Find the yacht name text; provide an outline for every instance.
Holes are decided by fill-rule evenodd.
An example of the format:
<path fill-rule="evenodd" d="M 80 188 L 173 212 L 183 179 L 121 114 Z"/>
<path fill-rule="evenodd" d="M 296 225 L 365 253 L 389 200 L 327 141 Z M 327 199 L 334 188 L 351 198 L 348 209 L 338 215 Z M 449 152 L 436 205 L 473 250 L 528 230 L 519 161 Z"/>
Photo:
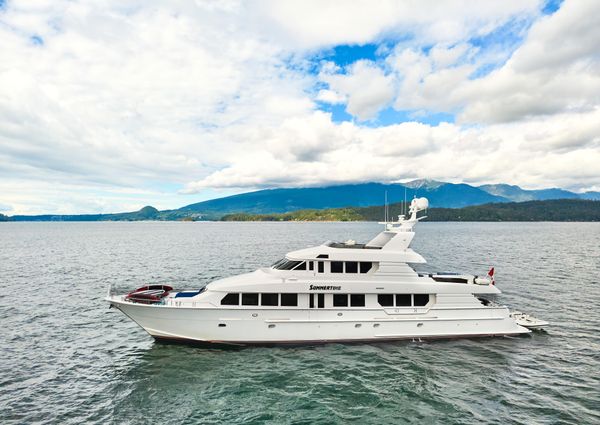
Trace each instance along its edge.
<path fill-rule="evenodd" d="M 329 286 L 313 285 L 311 284 L 309 288 L 309 290 L 341 290 L 341 286 Z"/>

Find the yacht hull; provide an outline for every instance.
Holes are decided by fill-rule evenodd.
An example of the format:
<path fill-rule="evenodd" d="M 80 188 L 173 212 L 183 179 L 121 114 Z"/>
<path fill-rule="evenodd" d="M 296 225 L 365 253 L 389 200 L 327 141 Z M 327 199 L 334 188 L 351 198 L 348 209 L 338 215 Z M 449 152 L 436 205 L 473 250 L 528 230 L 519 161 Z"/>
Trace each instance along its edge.
<path fill-rule="evenodd" d="M 333 343 L 356 343 L 413 339 L 440 339 L 482 337 L 525 334 L 531 331 L 517 324 L 505 307 L 491 308 L 431 309 L 421 314 L 394 314 L 384 309 L 324 309 L 320 310 L 300 309 L 239 309 L 176 307 L 160 305 L 145 305 L 128 302 L 114 298 L 108 298 L 109 303 L 120 310 L 157 340 L 192 344 L 247 345 L 295 345 Z"/>

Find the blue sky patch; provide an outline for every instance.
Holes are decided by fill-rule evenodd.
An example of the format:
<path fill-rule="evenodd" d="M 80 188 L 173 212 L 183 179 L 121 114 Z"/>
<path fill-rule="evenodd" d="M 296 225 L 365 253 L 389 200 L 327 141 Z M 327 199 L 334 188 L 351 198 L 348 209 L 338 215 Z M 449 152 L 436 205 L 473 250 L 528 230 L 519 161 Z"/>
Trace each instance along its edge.
<path fill-rule="evenodd" d="M 436 126 L 442 122 L 455 123 L 455 115 L 450 113 L 425 111 L 405 110 L 397 110 L 392 107 L 387 107 L 378 113 L 375 118 L 360 123 L 362 126 L 374 128 L 408 122 L 418 122 L 429 125 Z M 319 103 L 319 109 L 323 111 L 331 113 L 332 121 L 336 123 L 349 122 L 355 122 L 355 118 L 346 111 L 346 106 L 342 104 L 331 105 L 326 103 Z"/>
<path fill-rule="evenodd" d="M 542 9 L 542 13 L 547 14 L 547 15 L 552 14 L 558 10 L 561 6 L 563 2 L 563 0 L 548 0 Z"/>
<path fill-rule="evenodd" d="M 377 118 L 366 123 L 369 126 L 377 127 L 403 123 L 404 122 L 418 122 L 429 125 L 435 126 L 442 122 L 455 123 L 455 115 L 448 113 L 426 111 L 404 110 L 397 110 L 392 107 L 389 107 L 379 112 Z"/>
<path fill-rule="evenodd" d="M 356 45 L 340 45 L 335 47 L 323 56 L 322 59 L 334 62 L 337 66 L 344 67 L 353 63 L 359 60 L 370 60 L 375 61 L 377 58 L 377 51 L 380 45 L 372 43 L 374 44 Z"/>
<path fill-rule="evenodd" d="M 480 37 L 471 38 L 470 43 L 475 46 L 484 49 L 490 48 L 495 46 L 502 47 L 511 47 L 515 48 L 523 42 L 528 30 L 535 20 L 528 18 L 526 19 L 512 19 L 492 31 L 491 32 Z"/>
<path fill-rule="evenodd" d="M 533 23 L 533 19 L 513 19 L 489 33 L 483 36 L 471 39 L 470 42 L 473 46 L 481 48 L 478 55 L 480 57 L 491 54 L 495 61 L 485 62 L 469 77 L 472 79 L 480 78 L 503 66 L 516 50 L 523 42 L 527 32 Z"/>
<path fill-rule="evenodd" d="M 398 111 L 391 107 L 388 107 L 379 112 L 378 116 L 367 125 L 376 127 L 396 124 L 409 121 L 415 121 L 409 115 L 409 111 Z"/>
<path fill-rule="evenodd" d="M 352 116 L 345 110 L 345 105 L 341 104 L 331 104 L 323 103 L 319 102 L 318 104 L 320 110 L 331 113 L 331 117 L 332 121 L 336 123 L 347 122 L 353 122 L 354 120 Z"/>
<path fill-rule="evenodd" d="M 37 35 L 33 35 L 35 36 L 30 37 L 31 42 L 35 45 L 40 45 L 38 46 L 44 45 L 44 42 L 43 38 Z"/>
<path fill-rule="evenodd" d="M 484 77 L 502 66 L 504 62 L 500 63 L 488 63 L 484 64 L 475 70 L 469 77 L 471 80 L 480 78 Z"/>

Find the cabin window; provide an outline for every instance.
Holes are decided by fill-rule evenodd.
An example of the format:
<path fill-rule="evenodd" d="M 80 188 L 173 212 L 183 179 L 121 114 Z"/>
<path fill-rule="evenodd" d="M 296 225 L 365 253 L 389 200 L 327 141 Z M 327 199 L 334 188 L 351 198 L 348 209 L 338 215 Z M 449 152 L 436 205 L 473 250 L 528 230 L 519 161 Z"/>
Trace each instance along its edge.
<path fill-rule="evenodd" d="M 281 264 L 286 261 L 288 261 L 285 258 L 283 259 L 281 259 L 272 264 L 271 268 L 276 268 Z"/>
<path fill-rule="evenodd" d="M 258 293 L 242 293 L 242 305 L 251 305 L 253 306 L 258 305 Z"/>
<path fill-rule="evenodd" d="M 239 305 L 239 293 L 229 293 L 224 297 L 223 297 L 221 301 L 221 305 Z"/>
<path fill-rule="evenodd" d="M 296 270 L 306 270 L 306 262 L 303 262 L 301 263 L 293 269 Z"/>
<path fill-rule="evenodd" d="M 307 264 L 309 265 L 309 270 L 312 271 L 314 270 L 314 263 L 315 262 L 311 261 Z"/>
<path fill-rule="evenodd" d="M 332 261 L 331 264 L 331 273 L 343 273 L 343 262 L 339 261 Z"/>
<path fill-rule="evenodd" d="M 345 263 L 345 272 L 348 273 L 358 273 L 358 262 L 352 261 L 350 261 Z"/>
<path fill-rule="evenodd" d="M 371 270 L 372 266 L 372 262 L 360 262 L 360 273 L 367 273 Z"/>
<path fill-rule="evenodd" d="M 397 294 L 396 297 L 396 306 L 399 307 L 409 307 L 412 305 L 411 294 Z"/>
<path fill-rule="evenodd" d="M 294 261 L 285 258 L 277 262 L 271 266 L 275 269 L 282 270 L 291 270 L 299 265 L 303 262 L 299 261 Z"/>
<path fill-rule="evenodd" d="M 348 305 L 348 295 L 346 294 L 333 294 L 333 306 L 336 307 L 347 307 Z"/>
<path fill-rule="evenodd" d="M 381 306 L 386 307 L 393 307 L 394 305 L 394 295 L 392 294 L 378 294 L 378 302 Z"/>
<path fill-rule="evenodd" d="M 324 262 L 320 261 L 318 263 L 318 273 L 324 273 Z"/>
<path fill-rule="evenodd" d="M 365 305 L 365 295 L 363 294 L 351 294 L 350 297 L 350 305 L 353 307 L 364 307 Z"/>
<path fill-rule="evenodd" d="M 274 293 L 262 293 L 261 296 L 261 305 L 264 306 L 278 306 L 278 294 Z"/>
<path fill-rule="evenodd" d="M 299 261 L 288 261 L 284 266 L 279 269 L 284 270 L 291 270 L 298 266 L 301 262 Z"/>
<path fill-rule="evenodd" d="M 328 259 L 329 257 L 329 255 L 327 254 L 320 254 L 316 257 L 320 259 L 321 258 Z"/>
<path fill-rule="evenodd" d="M 294 293 L 282 293 L 281 296 L 281 306 L 294 306 L 294 307 L 298 306 L 298 295 Z"/>
<path fill-rule="evenodd" d="M 309 308 L 314 308 L 314 294 L 312 293 L 310 294 L 309 295 Z"/>
<path fill-rule="evenodd" d="M 414 294 L 414 306 L 424 306 L 428 304 L 430 296 L 428 295 L 430 294 Z"/>
<path fill-rule="evenodd" d="M 318 308 L 324 308 L 324 294 L 320 293 L 318 295 L 317 293 L 318 301 Z"/>

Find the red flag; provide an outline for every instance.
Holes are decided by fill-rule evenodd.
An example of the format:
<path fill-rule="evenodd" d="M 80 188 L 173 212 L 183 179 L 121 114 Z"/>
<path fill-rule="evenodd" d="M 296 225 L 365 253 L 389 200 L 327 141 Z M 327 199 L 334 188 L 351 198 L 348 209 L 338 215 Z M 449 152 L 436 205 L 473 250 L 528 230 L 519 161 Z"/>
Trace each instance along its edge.
<path fill-rule="evenodd" d="M 495 285 L 494 275 L 495 269 L 494 271 L 494 267 L 493 267 L 489 270 L 488 275 L 491 280 L 491 284 L 494 285 Z"/>

